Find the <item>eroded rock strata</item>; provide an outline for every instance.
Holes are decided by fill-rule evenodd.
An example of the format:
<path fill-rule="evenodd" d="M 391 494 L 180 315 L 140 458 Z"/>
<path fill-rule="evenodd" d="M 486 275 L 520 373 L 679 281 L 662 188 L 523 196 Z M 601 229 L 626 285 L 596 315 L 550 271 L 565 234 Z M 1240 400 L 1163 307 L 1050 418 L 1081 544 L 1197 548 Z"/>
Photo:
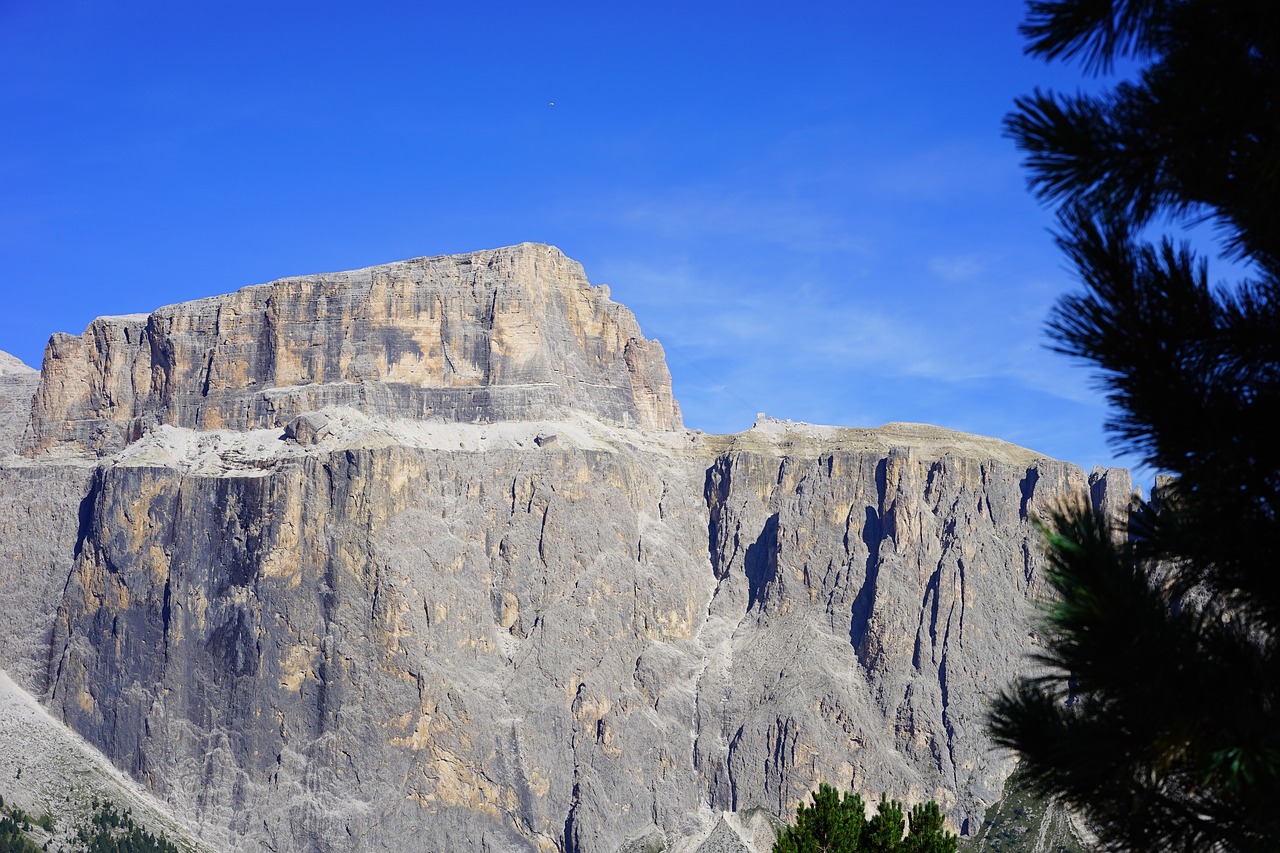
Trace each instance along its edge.
<path fill-rule="evenodd" d="M 0 666 L 223 850 L 469 849 L 569 851 L 688 850 L 728 832 L 758 848 L 769 835 L 759 809 L 787 816 L 819 781 L 907 799 L 937 798 L 958 828 L 975 827 L 1011 768 L 981 735 L 986 697 L 1025 666 L 1042 563 L 1032 522 L 1046 506 L 1075 493 L 1113 504 L 1130 493 L 1125 472 L 1085 472 L 1002 442 L 911 424 L 862 431 L 765 421 L 734 437 L 683 431 L 659 347 L 556 249 L 531 245 L 279 282 L 135 317 L 97 320 L 83 337 L 54 336 L 34 398 L 19 455 L 1 461 Z"/>
<path fill-rule="evenodd" d="M 201 429 L 279 428 L 300 413 L 346 405 L 376 416 L 473 422 L 553 417 L 578 412 L 641 429 L 672 430 L 681 426 L 661 345 L 644 339 L 631 312 L 609 299 L 608 287 L 591 287 L 580 265 L 550 246 L 526 245 L 464 255 L 418 259 L 343 273 L 295 277 L 137 315 L 98 318 L 81 336 L 57 334 L 50 338 L 24 450 L 111 454 L 159 424 Z"/>

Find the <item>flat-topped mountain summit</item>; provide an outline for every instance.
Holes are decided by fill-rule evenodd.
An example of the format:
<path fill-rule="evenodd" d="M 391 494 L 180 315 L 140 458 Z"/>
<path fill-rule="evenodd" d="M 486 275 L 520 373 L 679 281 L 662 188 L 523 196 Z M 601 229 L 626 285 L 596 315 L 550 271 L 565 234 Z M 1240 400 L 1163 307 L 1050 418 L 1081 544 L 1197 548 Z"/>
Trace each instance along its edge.
<path fill-rule="evenodd" d="M 23 446 L 27 454 L 51 450 L 111 454 L 160 424 L 199 429 L 280 428 L 300 413 L 339 405 L 375 416 L 478 422 L 560 417 L 576 411 L 609 422 L 655 430 L 680 429 L 681 423 L 661 345 L 644 338 L 631 311 L 610 300 L 608 288 L 590 286 L 581 266 L 551 246 L 528 244 L 462 255 L 417 259 L 346 272 L 289 278 L 224 295 L 165 307 L 148 314 L 98 318 L 81 336 L 54 334 L 46 350 L 42 381 Z"/>
<path fill-rule="evenodd" d="M 97 319 L 82 336 L 54 335 L 40 373 L 0 360 L 0 562 L 0 669 L 220 850 L 297 851 L 464 849 L 590 853 L 770 849 L 769 813 L 786 819 L 820 782 L 913 801 L 937 799 L 955 828 L 973 832 L 1013 766 L 1009 756 L 992 750 L 981 726 L 989 695 L 1029 666 L 1043 563 L 1035 520 L 1057 501 L 1084 496 L 1107 508 L 1129 499 L 1128 472 L 1081 469 L 1005 442 L 912 423 L 857 430 L 762 419 L 749 431 L 724 437 L 683 429 L 660 346 L 643 338 L 633 316 L 555 248 L 529 245 L 279 281 L 135 316 Z"/>

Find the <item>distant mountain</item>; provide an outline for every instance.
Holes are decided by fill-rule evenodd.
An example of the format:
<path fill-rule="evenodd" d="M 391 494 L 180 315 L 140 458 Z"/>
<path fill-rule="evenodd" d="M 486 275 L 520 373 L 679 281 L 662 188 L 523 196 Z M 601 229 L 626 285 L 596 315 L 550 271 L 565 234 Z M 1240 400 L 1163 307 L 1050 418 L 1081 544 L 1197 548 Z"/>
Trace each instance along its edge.
<path fill-rule="evenodd" d="M 769 849 L 774 815 L 787 819 L 819 781 L 907 800 L 937 799 L 957 829 L 975 833 L 1013 767 L 1009 756 L 992 751 L 980 725 L 989 694 L 1026 668 L 1043 565 L 1033 521 L 1048 505 L 1077 494 L 1109 507 L 1129 500 L 1127 472 L 1083 470 L 997 440 L 908 423 L 856 430 L 765 419 L 738 436 L 684 430 L 659 343 L 643 339 L 633 316 L 554 247 L 527 245 L 275 282 L 142 315 L 97 319 L 82 336 L 53 336 L 38 384 L 10 393 L 30 418 L 0 420 L 0 476 L 0 667 L 217 849 L 295 851 L 446 849 L 572 851 Z"/>

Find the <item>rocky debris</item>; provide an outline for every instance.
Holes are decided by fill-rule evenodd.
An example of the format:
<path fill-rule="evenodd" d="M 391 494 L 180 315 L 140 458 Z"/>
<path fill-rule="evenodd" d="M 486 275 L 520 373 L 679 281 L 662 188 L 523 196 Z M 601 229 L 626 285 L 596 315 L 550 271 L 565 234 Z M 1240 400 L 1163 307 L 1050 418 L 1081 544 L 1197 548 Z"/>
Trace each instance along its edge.
<path fill-rule="evenodd" d="M 322 412 L 309 412 L 300 415 L 292 420 L 284 429 L 284 438 L 302 444 L 315 444 L 332 434 L 332 428 L 329 416 Z"/>
<path fill-rule="evenodd" d="M 1044 591 L 1037 516 L 1072 496 L 1113 506 L 1130 490 L 1126 472 L 1085 472 L 1007 443 L 912 423 L 853 430 L 764 419 L 734 437 L 681 431 L 657 345 L 644 344 L 631 316 L 548 247 L 525 247 L 275 283 L 138 317 L 94 322 L 86 336 L 51 341 L 23 458 L 0 459 L 0 667 L 221 849 L 292 851 L 443 849 L 586 851 L 770 848 L 770 813 L 788 818 L 819 782 L 906 801 L 938 800 L 956 829 L 974 832 L 1013 766 L 982 734 L 986 696 L 1030 665 L 1034 604 Z M 482 409 L 400 407 L 398 395 L 486 388 Z M 386 343 L 393 319 L 417 343 L 420 362 Z M 521 396 L 529 378 L 550 377 L 545 399 Z M 483 361 L 484 385 L 459 385 Z"/>
<path fill-rule="evenodd" d="M 661 345 L 644 338 L 630 310 L 610 300 L 607 286 L 591 287 L 580 266 L 549 245 L 524 244 L 466 255 L 418 259 L 347 272 L 285 279 L 220 296 L 161 308 L 151 314 L 97 318 L 81 336 L 55 334 L 49 341 L 24 452 L 115 453 L 159 424 L 200 429 L 282 428 L 298 414 L 336 406 L 354 408 L 372 416 L 476 422 L 561 417 L 577 411 L 603 420 L 653 430 L 679 429 L 681 423 Z"/>
<path fill-rule="evenodd" d="M 729 826 L 723 815 L 717 822 L 708 838 L 698 847 L 697 853 L 752 853 L 743 838 L 733 829 Z"/>
<path fill-rule="evenodd" d="M 986 815 L 978 831 L 973 836 L 960 840 L 959 853 L 1083 853 L 1097 849 L 1097 839 L 1080 818 L 1060 802 L 1042 799 L 1033 793 L 1019 772 L 1015 771 L 1007 781 L 1001 797 L 987 809 Z"/>

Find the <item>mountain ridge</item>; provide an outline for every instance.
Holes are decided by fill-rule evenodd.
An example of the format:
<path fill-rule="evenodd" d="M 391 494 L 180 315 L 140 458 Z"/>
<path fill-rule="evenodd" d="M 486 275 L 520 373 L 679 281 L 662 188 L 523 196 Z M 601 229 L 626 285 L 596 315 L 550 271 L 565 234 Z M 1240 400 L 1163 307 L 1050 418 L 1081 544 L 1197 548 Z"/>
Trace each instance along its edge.
<path fill-rule="evenodd" d="M 820 781 L 908 800 L 937 799 L 957 829 L 975 831 L 1013 763 L 991 749 L 980 726 L 986 695 L 1032 665 L 1034 603 L 1044 591 L 1036 517 L 1057 501 L 1082 496 L 1101 506 L 1122 506 L 1131 492 L 1127 471 L 1081 469 L 1006 442 L 913 423 L 866 429 L 817 426 L 762 417 L 750 431 L 719 437 L 681 428 L 659 344 L 643 341 L 633 317 L 550 247 L 527 245 L 420 264 L 435 280 L 345 274 L 369 290 L 341 291 L 329 276 L 279 282 L 91 328 L 52 340 L 18 455 L 0 456 L 1 588 L 0 667 L 222 849 L 337 850 L 346 838 L 366 849 L 400 850 L 411 844 L 612 853 L 645 838 L 673 852 L 722 834 L 719 814 L 789 813 Z M 409 411 L 377 389 L 399 382 L 385 329 L 359 313 L 371 294 L 402 307 L 424 292 L 436 294 L 413 309 L 376 315 L 415 331 L 419 354 L 458 347 L 496 355 L 484 377 L 500 384 L 483 406 Z M 559 378 L 554 406 L 507 394 L 517 356 Z M 369 379 L 340 382 L 344 354 L 377 356 Z M 250 352 L 245 341 L 271 317 L 279 338 Z M 298 305 L 329 311 L 330 322 L 304 323 Z M 421 330 L 429 313 L 470 323 Z M 496 318 L 504 315 L 550 321 L 545 330 Z M 422 374 L 431 382 L 456 380 L 457 371 Z M 311 365 L 303 374 L 280 373 L 280 364 Z"/>
<path fill-rule="evenodd" d="M 681 423 L 661 345 L 644 338 L 631 312 L 610 300 L 608 288 L 591 286 L 579 265 L 553 247 L 528 243 L 464 255 L 423 258 L 332 274 L 291 277 L 140 314 L 97 318 L 82 335 L 54 334 L 49 342 L 22 452 L 114 453 L 159 424 L 205 429 L 277 428 L 299 413 L 335 406 L 353 407 L 374 415 L 466 421 L 506 420 L 578 411 L 606 420 L 653 429 L 676 429 Z"/>

